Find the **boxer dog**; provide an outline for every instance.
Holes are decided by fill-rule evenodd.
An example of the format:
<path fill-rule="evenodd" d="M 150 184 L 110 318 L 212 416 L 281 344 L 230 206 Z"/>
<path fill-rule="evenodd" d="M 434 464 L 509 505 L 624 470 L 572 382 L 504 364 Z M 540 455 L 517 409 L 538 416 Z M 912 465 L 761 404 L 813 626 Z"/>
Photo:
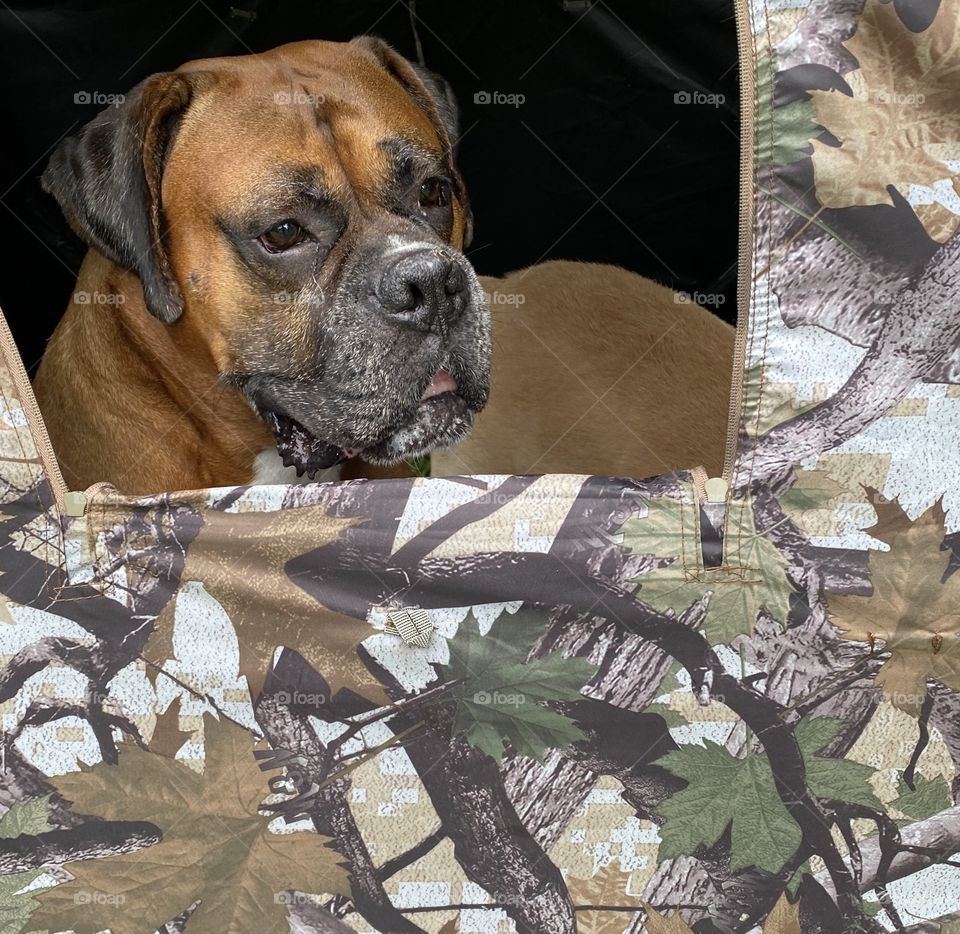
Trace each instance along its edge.
<path fill-rule="evenodd" d="M 77 490 L 105 480 L 128 494 L 288 480 L 296 474 L 312 476 L 359 454 L 368 462 L 391 464 L 464 437 L 488 396 L 489 316 L 476 275 L 461 251 L 471 236 L 468 196 L 455 163 L 456 110 L 445 83 L 372 37 L 345 43 L 302 41 L 256 55 L 200 60 L 149 78 L 56 149 L 41 181 L 89 247 L 70 306 L 49 344 L 35 381 L 36 394 L 68 485 Z"/>

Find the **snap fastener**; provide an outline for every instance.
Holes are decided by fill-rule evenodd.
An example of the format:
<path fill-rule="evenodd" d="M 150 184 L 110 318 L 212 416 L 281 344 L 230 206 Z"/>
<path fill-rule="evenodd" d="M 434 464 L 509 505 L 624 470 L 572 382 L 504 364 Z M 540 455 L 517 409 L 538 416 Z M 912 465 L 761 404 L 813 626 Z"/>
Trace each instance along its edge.
<path fill-rule="evenodd" d="M 407 644 L 423 648 L 428 645 L 434 628 L 429 616 L 420 608 L 401 608 L 389 611 L 384 631 L 393 634 L 399 635 Z"/>

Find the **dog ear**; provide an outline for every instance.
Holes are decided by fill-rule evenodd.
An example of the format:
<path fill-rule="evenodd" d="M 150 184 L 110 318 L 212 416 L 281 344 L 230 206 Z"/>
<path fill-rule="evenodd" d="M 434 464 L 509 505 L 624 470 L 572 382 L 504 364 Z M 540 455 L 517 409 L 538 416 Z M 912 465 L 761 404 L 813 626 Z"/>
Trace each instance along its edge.
<path fill-rule="evenodd" d="M 435 106 L 441 121 L 447 132 L 452 152 L 456 153 L 460 135 L 459 108 L 451 86 L 443 77 L 416 63 L 406 62 L 423 84 Z"/>
<path fill-rule="evenodd" d="M 459 139 L 459 112 L 456 99 L 448 82 L 442 77 L 422 66 L 409 61 L 381 39 L 371 36 L 360 36 L 351 41 L 372 53 L 389 73 L 404 86 L 407 91 L 429 118 L 437 130 L 447 157 L 453 168 L 456 193 L 464 214 L 464 247 L 469 246 L 473 235 L 473 217 L 467 192 L 456 163 L 456 152 Z"/>
<path fill-rule="evenodd" d="M 103 111 L 75 135 L 64 140 L 54 152 L 41 179 L 43 188 L 57 200 L 73 230 L 83 239 L 110 259 L 135 272 L 142 284 L 146 306 L 161 321 L 172 324 L 183 312 L 183 297 L 176 282 L 163 243 L 165 225 L 160 197 L 161 183 L 166 158 L 176 127 L 204 76 L 171 72 L 154 75 L 141 82 L 118 104 Z"/>

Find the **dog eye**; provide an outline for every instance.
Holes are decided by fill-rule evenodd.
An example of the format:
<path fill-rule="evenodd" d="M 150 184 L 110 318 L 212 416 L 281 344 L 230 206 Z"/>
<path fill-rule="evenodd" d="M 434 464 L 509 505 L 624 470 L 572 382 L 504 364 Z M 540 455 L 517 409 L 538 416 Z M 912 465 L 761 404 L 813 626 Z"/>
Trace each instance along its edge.
<path fill-rule="evenodd" d="M 420 187 L 419 196 L 419 205 L 424 208 L 447 207 L 450 202 L 450 180 L 440 177 L 432 177 L 423 182 Z"/>
<path fill-rule="evenodd" d="M 288 219 L 274 225 L 263 233 L 258 239 L 267 251 L 273 253 L 285 251 L 293 247 L 307 239 L 307 233 L 297 222 Z"/>

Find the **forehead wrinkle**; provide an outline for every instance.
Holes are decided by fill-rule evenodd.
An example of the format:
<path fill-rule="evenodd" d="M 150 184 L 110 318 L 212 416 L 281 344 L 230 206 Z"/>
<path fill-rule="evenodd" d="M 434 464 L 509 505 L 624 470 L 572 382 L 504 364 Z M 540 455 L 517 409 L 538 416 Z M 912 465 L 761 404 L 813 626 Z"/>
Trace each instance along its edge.
<path fill-rule="evenodd" d="M 266 194 L 275 200 L 290 204 L 301 202 L 321 204 L 332 200 L 332 193 L 326 183 L 324 170 L 317 166 L 300 166 L 291 168 L 280 168 L 273 172 L 268 184 L 261 188 L 260 194 Z"/>
<path fill-rule="evenodd" d="M 206 199 L 224 208 L 241 199 L 247 201 L 277 165 L 321 168 L 323 185 L 332 197 L 345 205 L 358 201 L 370 204 L 393 179 L 395 159 L 381 145 L 384 140 L 403 139 L 418 166 L 424 158 L 443 166 L 437 130 L 405 90 L 384 68 L 348 46 L 322 44 L 325 55 L 316 55 L 317 43 L 303 43 L 264 55 L 194 63 L 194 68 L 217 62 L 218 82 L 188 110 L 184 130 L 174 148 L 174 175 L 183 177 L 191 189 L 201 175 Z M 300 87 L 310 96 L 294 105 L 275 105 L 276 91 L 296 92 Z M 286 192 L 284 179 L 272 178 L 271 184 Z M 218 132 L 208 132 L 213 120 Z"/>
<path fill-rule="evenodd" d="M 421 173 L 425 174 L 440 169 L 446 169 L 445 159 L 443 154 L 440 150 L 424 145 L 419 141 L 405 137 L 390 137 L 379 142 L 379 147 L 388 155 L 395 175 L 399 176 L 409 170 L 415 173 Z"/>
<path fill-rule="evenodd" d="M 371 138 L 369 112 L 366 106 L 338 95 L 315 90 L 302 93 L 314 95 L 299 100 L 298 105 L 290 108 L 286 120 L 295 121 L 301 157 L 320 167 L 323 173 L 325 186 L 332 197 L 346 204 L 357 195 L 376 190 L 387 176 L 388 165 L 382 161 L 376 145 Z"/>

